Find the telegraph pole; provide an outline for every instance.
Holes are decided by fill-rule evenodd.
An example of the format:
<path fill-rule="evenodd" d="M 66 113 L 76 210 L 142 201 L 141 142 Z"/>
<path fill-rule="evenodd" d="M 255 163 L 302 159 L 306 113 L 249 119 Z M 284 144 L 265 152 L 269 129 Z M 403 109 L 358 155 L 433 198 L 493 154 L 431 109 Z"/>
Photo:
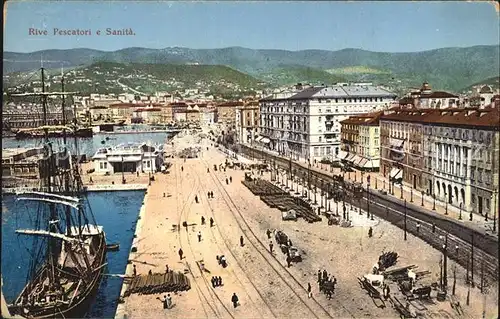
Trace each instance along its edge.
<path fill-rule="evenodd" d="M 404 239 L 406 242 L 407 238 L 407 211 L 406 198 L 404 201 Z"/>

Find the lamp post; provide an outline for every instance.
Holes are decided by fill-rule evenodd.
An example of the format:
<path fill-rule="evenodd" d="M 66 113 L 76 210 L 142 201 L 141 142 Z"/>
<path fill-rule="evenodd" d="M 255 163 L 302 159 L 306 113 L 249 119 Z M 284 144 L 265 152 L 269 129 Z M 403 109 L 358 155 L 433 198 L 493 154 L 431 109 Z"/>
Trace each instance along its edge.
<path fill-rule="evenodd" d="M 122 154 L 121 158 L 122 166 L 121 164 L 122 168 L 121 166 L 122 176 L 122 184 L 125 184 L 126 183 L 124 175 L 124 159 Z"/>
<path fill-rule="evenodd" d="M 324 186 L 324 182 L 322 179 L 320 182 L 321 187 L 320 185 L 320 192 L 321 190 L 320 197 L 320 207 L 323 208 L 326 206 L 326 202 L 325 200 L 325 205 L 323 205 L 324 189 L 323 191 Z"/>
<path fill-rule="evenodd" d="M 446 233 L 444 237 L 445 242 L 443 246 L 442 245 L 443 251 L 443 275 L 442 286 L 441 288 L 446 294 L 447 290 L 447 252 L 448 238 L 448 234 Z M 444 236 L 440 236 L 439 237 L 442 241 L 443 237 Z"/>
<path fill-rule="evenodd" d="M 401 191 L 401 194 L 400 199 L 403 199 L 403 181 L 402 179 L 400 187 Z"/>
<path fill-rule="evenodd" d="M 448 215 L 448 202 L 447 197 L 448 195 L 446 191 L 445 192 L 444 196 L 445 194 L 445 215 Z"/>
<path fill-rule="evenodd" d="M 459 206 L 459 215 L 458 219 L 461 220 L 462 220 L 462 203 L 460 203 Z"/>
<path fill-rule="evenodd" d="M 432 210 L 435 211 L 436 210 L 435 199 L 436 195 L 435 197 L 435 193 L 433 193 L 433 206 Z"/>
<path fill-rule="evenodd" d="M 423 190 L 421 192 L 421 206 L 424 206 L 424 196 L 425 194 Z"/>
<path fill-rule="evenodd" d="M 311 190 L 310 178 L 311 162 L 310 158 L 309 157 L 308 166 L 308 190 L 307 192 L 308 200 L 310 200 L 310 188 Z"/>
<path fill-rule="evenodd" d="M 406 242 L 407 238 L 407 209 L 406 200 L 404 200 L 404 239 Z"/>
<path fill-rule="evenodd" d="M 411 187 L 410 190 L 410 202 L 414 203 L 413 202 L 413 187 Z"/>
<path fill-rule="evenodd" d="M 373 212 L 371 216 L 371 218 L 370 216 L 370 175 L 368 175 L 367 178 L 367 217 L 369 217 L 370 217 L 370 219 L 373 220 Z"/>

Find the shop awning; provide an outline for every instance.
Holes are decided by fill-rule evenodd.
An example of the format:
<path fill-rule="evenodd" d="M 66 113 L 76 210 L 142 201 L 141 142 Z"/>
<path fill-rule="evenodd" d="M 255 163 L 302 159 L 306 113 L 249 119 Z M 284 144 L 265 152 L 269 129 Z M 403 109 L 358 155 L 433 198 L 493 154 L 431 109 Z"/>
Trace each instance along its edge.
<path fill-rule="evenodd" d="M 340 150 L 339 149 L 339 153 L 336 156 L 337 159 L 345 159 L 345 158 L 348 154 L 347 152 Z"/>
<path fill-rule="evenodd" d="M 259 141 L 266 144 L 270 143 L 270 139 L 266 137 L 264 137 Z"/>
<path fill-rule="evenodd" d="M 394 179 L 398 179 L 402 178 L 402 173 L 403 173 L 401 169 L 397 168 L 392 168 L 390 173 L 390 177 Z"/>
<path fill-rule="evenodd" d="M 361 159 L 362 158 L 358 155 L 354 155 L 353 159 L 351 160 L 354 165 L 358 165 L 358 164 Z"/>
<path fill-rule="evenodd" d="M 356 155 L 354 154 L 348 154 L 348 156 L 346 156 L 345 160 L 349 162 L 353 162 L 352 161 Z"/>
<path fill-rule="evenodd" d="M 369 161 L 367 160 L 369 159 L 363 158 L 362 158 L 359 163 L 358 166 L 364 168 L 370 166 L 368 165 L 367 165 Z"/>

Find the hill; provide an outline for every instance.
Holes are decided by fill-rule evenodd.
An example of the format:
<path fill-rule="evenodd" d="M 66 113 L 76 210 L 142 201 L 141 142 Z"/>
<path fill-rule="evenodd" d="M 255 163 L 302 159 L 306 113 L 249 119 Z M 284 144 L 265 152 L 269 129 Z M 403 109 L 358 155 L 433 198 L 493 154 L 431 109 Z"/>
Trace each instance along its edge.
<path fill-rule="evenodd" d="M 45 60 L 64 61 L 65 66 L 88 65 L 98 61 L 129 63 L 178 64 L 224 65 L 258 78 L 269 74 L 269 70 L 279 70 L 286 66 L 299 66 L 323 70 L 339 69 L 352 67 L 381 70 L 391 73 L 391 77 L 398 81 L 407 81 L 413 86 L 418 86 L 424 81 L 430 82 L 435 89 L 456 91 L 484 79 L 498 75 L 500 51 L 498 45 L 458 48 L 445 48 L 421 52 L 399 53 L 374 52 L 357 49 L 346 49 L 337 51 L 315 50 L 292 51 L 280 50 L 255 50 L 238 47 L 215 49 L 192 49 L 179 47 L 160 49 L 130 48 L 109 52 L 88 49 L 50 50 L 27 53 L 4 52 L 4 74 L 16 71 L 28 71 L 39 67 L 40 63 L 31 61 L 39 61 L 42 56 Z M 47 63 L 46 67 L 60 67 L 61 62 Z M 367 73 L 355 73 L 358 75 Z M 368 73 L 373 77 L 374 73 Z"/>
<path fill-rule="evenodd" d="M 344 82 L 345 78 L 335 75 L 329 73 L 320 69 L 300 66 L 282 66 L 284 67 L 273 69 L 260 75 L 261 79 L 268 83 L 278 85 L 285 85 L 299 83 L 307 83 L 319 85 L 324 84 L 333 84 L 339 82 Z"/>
<path fill-rule="evenodd" d="M 232 69 L 226 66 L 214 65 L 182 65 L 160 64 L 101 62 L 97 62 L 88 66 L 75 68 L 65 74 L 66 90 L 71 91 L 77 91 L 83 93 L 106 93 L 137 92 L 148 94 L 158 91 L 172 91 L 198 88 L 208 94 L 225 94 L 229 92 L 244 93 L 258 89 L 261 85 L 259 81 L 251 76 Z M 40 80 L 40 73 L 35 73 L 30 77 L 25 73 L 11 73 L 4 77 L 4 86 L 18 87 L 22 86 L 22 90 L 31 90 L 33 86 L 40 85 L 32 82 Z M 49 90 L 59 91 L 60 72 L 47 72 L 47 82 L 50 86 Z"/>
<path fill-rule="evenodd" d="M 472 90 L 474 86 L 479 86 L 488 85 L 492 87 L 494 91 L 495 90 L 499 90 L 500 88 L 500 78 L 499 76 L 495 76 L 475 83 L 460 90 L 459 92 L 468 93 L 466 92 L 472 91 Z"/>

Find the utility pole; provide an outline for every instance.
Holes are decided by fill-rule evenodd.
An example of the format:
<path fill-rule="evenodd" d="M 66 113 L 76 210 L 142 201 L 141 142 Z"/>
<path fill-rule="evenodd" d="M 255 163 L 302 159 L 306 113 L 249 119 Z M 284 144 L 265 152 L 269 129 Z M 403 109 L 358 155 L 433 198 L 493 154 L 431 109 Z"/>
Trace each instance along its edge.
<path fill-rule="evenodd" d="M 445 291 L 446 293 L 448 285 L 447 278 L 447 257 L 448 233 L 446 233 L 445 238 L 444 253 L 443 251 L 444 256 L 444 260 L 443 271 L 444 275 L 442 276 L 444 277 L 443 280 Z"/>
<path fill-rule="evenodd" d="M 471 286 L 474 287 L 474 234 L 471 230 Z"/>
<path fill-rule="evenodd" d="M 407 215 L 406 198 L 404 201 L 404 239 L 406 242 L 407 238 Z"/>

